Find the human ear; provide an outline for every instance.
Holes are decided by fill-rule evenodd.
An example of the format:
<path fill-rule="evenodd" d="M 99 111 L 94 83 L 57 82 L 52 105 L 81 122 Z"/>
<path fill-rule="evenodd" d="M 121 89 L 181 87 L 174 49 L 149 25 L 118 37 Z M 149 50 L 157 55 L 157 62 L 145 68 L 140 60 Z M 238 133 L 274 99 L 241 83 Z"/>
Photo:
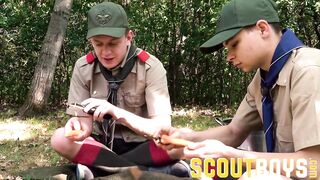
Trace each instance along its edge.
<path fill-rule="evenodd" d="M 268 22 L 264 20 L 258 20 L 256 23 L 256 27 L 257 27 L 261 34 L 262 35 L 268 35 L 270 32 L 270 26 Z"/>
<path fill-rule="evenodd" d="M 134 36 L 134 32 L 131 30 L 129 30 L 126 36 L 127 41 L 130 41 L 131 42 Z"/>

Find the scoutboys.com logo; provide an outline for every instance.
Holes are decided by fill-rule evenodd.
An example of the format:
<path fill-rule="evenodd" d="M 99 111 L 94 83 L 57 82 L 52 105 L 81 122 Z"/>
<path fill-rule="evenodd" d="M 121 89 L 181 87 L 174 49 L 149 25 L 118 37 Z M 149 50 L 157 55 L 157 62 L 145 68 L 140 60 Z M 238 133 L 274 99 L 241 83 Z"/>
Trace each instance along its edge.
<path fill-rule="evenodd" d="M 258 173 L 261 175 L 270 175 L 271 173 L 279 175 L 281 174 L 287 177 L 296 176 L 294 177 L 302 178 L 315 179 L 318 177 L 317 172 L 317 160 L 307 159 L 282 159 L 284 160 L 276 159 L 267 160 L 265 159 L 260 159 L 232 158 L 229 160 L 225 158 L 221 158 L 215 159 L 209 158 L 205 159 L 193 158 L 190 162 L 191 170 L 191 174 L 192 178 L 200 178 L 203 174 L 208 177 L 212 178 L 213 177 L 225 178 L 227 177 L 240 178 L 246 170 L 248 177 L 258 175 L 253 173 Z"/>

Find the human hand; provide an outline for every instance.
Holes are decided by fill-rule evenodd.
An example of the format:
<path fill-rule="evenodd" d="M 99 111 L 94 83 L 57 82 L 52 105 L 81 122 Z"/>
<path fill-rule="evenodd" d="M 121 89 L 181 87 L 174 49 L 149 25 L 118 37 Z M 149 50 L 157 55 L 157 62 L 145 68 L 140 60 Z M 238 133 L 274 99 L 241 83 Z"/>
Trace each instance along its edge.
<path fill-rule="evenodd" d="M 158 132 L 154 134 L 154 136 L 157 141 L 158 146 L 162 147 L 163 149 L 170 150 L 174 148 L 178 148 L 183 146 L 181 145 L 186 145 L 188 141 L 184 139 L 188 136 L 186 135 L 193 132 L 193 130 L 192 129 L 186 128 L 176 128 L 169 126 L 163 126 Z"/>
<path fill-rule="evenodd" d="M 106 100 L 98 99 L 94 98 L 90 98 L 85 100 L 80 104 L 84 106 L 84 112 L 88 113 L 94 109 L 94 112 L 90 114 L 92 114 L 94 120 L 103 121 L 104 117 L 105 119 L 107 115 L 111 116 L 113 113 L 114 108 L 117 108 Z"/>
<path fill-rule="evenodd" d="M 69 119 L 65 126 L 64 130 L 65 132 L 65 137 L 71 140 L 76 141 L 81 141 L 88 137 L 91 134 L 92 130 L 92 122 L 91 118 L 85 117 L 71 117 L 73 118 Z"/>
<path fill-rule="evenodd" d="M 183 147 L 192 142 L 184 139 L 182 139 L 186 137 L 186 133 L 190 133 L 194 131 L 188 128 L 182 128 L 180 129 L 169 126 L 165 126 L 160 129 L 159 129 L 157 133 L 153 135 L 155 141 L 158 146 L 167 151 L 171 159 L 181 159 L 183 155 Z"/>
<path fill-rule="evenodd" d="M 229 146 L 228 146 L 217 140 L 206 140 L 204 141 L 190 144 L 184 148 L 184 153 L 183 157 L 187 159 L 196 158 L 203 158 L 201 159 L 208 158 L 226 158 L 230 156 L 235 149 Z"/>
<path fill-rule="evenodd" d="M 78 103 L 71 103 L 69 104 L 68 105 L 68 111 L 70 112 L 67 112 L 71 115 L 78 117 L 83 117 L 88 116 L 93 114 L 95 110 L 95 108 L 90 109 L 88 112 L 85 112 L 84 109 L 83 105 L 82 105 Z"/>

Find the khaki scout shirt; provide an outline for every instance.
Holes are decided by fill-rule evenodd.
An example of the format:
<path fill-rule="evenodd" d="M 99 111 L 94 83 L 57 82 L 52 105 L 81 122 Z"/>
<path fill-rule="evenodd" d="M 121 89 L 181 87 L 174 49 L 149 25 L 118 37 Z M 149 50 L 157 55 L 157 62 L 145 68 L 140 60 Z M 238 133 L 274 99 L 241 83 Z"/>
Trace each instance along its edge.
<path fill-rule="evenodd" d="M 122 108 L 139 116 L 149 118 L 154 116 L 167 115 L 171 115 L 172 113 L 167 85 L 166 72 L 161 62 L 154 56 L 150 55 L 146 62 L 142 62 L 138 58 L 131 72 L 120 86 L 120 87 L 117 93 L 118 107 Z M 68 103 L 79 103 L 88 98 L 95 98 L 107 100 L 108 91 L 108 83 L 102 74 L 97 63 L 88 64 L 85 56 L 84 56 L 77 60 L 74 68 L 71 80 L 68 99 Z M 118 124 L 116 125 L 115 137 L 120 136 L 127 142 L 142 141 L 147 140 L 143 137 L 138 135 L 129 129 Z M 67 114 L 74 115 L 71 109 L 67 109 Z M 142 50 L 138 48 L 137 51 L 139 52 Z"/>
<path fill-rule="evenodd" d="M 281 71 L 278 79 L 271 92 L 274 105 L 274 124 L 276 143 L 275 152 L 292 152 L 320 144 L 320 50 L 309 48 L 301 48 L 294 51 Z M 259 126 L 261 127 L 262 120 L 262 96 L 260 90 L 260 83 L 261 79 L 259 70 L 248 87 L 246 96 L 241 103 L 233 120 L 237 123 L 247 124 L 247 128 L 253 129 Z"/>

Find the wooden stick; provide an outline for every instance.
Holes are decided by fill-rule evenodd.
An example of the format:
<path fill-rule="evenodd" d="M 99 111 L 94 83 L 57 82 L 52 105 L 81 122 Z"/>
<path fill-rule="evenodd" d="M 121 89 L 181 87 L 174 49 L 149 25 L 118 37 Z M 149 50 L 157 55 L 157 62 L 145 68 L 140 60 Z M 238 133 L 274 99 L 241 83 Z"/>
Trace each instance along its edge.
<path fill-rule="evenodd" d="M 83 130 L 74 130 L 70 131 L 64 134 L 66 135 L 63 136 L 67 137 L 71 137 L 79 135 L 82 131 Z"/>
<path fill-rule="evenodd" d="M 188 146 L 188 145 L 193 143 L 194 142 L 182 139 L 177 138 L 173 138 L 167 135 L 162 135 L 161 138 L 160 142 L 163 144 L 168 145 L 166 144 L 171 144 L 177 147 L 183 147 Z"/>

